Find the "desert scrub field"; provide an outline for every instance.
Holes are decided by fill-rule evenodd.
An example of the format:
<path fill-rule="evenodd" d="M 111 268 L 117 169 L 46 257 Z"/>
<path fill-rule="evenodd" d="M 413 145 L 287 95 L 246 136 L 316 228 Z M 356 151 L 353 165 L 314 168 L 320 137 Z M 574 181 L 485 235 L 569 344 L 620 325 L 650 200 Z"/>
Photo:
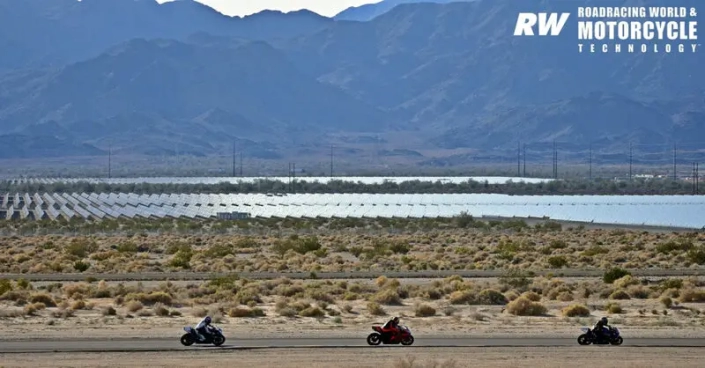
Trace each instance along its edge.
<path fill-rule="evenodd" d="M 335 281 L 327 280 L 292 280 L 284 278 L 262 281 L 253 281 L 232 276 L 201 282 L 152 282 L 108 283 L 104 281 L 69 283 L 31 283 L 21 280 L 16 281 L 0 280 L 0 318 L 13 325 L 42 323 L 51 326 L 58 324 L 123 325 L 142 324 L 152 320 L 165 325 L 190 323 L 208 314 L 218 323 L 250 323 L 245 321 L 275 321 L 285 324 L 322 323 L 340 327 L 383 321 L 391 315 L 400 315 L 409 326 L 418 327 L 442 323 L 459 323 L 467 328 L 497 324 L 510 326 L 591 324 L 599 316 L 612 315 L 614 323 L 635 326 L 705 327 L 705 280 L 692 277 L 684 279 L 676 278 L 657 280 L 639 279 L 627 274 L 617 279 L 565 279 L 527 276 L 516 274 L 498 280 L 464 279 L 456 276 L 437 280 L 396 280 L 382 276 L 374 280 Z"/>
<path fill-rule="evenodd" d="M 608 230 L 575 228 L 563 229 L 560 224 L 548 222 L 530 226 L 521 221 L 483 222 L 467 218 L 458 218 L 446 221 L 407 220 L 399 222 L 378 220 L 369 224 L 355 220 L 321 222 L 315 230 L 307 220 L 280 220 L 280 227 L 266 231 L 259 227 L 258 233 L 183 235 L 177 232 L 137 233 L 129 235 L 44 235 L 8 236 L 0 238 L 0 273 L 74 273 L 79 272 L 102 273 L 189 271 L 208 272 L 309 272 L 520 269 L 527 270 L 560 269 L 606 269 L 615 265 L 625 268 L 682 268 L 705 264 L 705 233 L 665 233 L 630 230 Z"/>

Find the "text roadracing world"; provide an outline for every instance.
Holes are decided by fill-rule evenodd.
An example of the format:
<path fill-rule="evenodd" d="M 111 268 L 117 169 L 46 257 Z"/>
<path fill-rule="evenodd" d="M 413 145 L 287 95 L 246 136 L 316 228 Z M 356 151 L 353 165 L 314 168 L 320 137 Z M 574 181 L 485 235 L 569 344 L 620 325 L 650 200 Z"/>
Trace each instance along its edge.
<path fill-rule="evenodd" d="M 581 8 L 578 12 L 578 33 L 577 38 L 578 52 L 583 53 L 632 53 L 636 52 L 645 53 L 696 53 L 701 46 L 697 41 L 697 10 L 693 8 L 687 10 L 683 8 L 649 8 L 648 14 L 645 7 L 638 8 L 627 8 L 634 11 L 627 14 L 623 12 L 615 12 L 610 9 L 596 8 L 591 12 Z M 559 36 L 571 15 L 570 13 L 519 13 L 514 34 L 516 36 L 543 36 L 554 37 Z M 628 20 L 600 19 L 603 15 L 602 9 L 607 14 L 607 10 L 611 10 L 612 15 L 627 15 Z M 641 19 L 647 14 L 656 19 Z M 601 20 L 583 20 L 586 18 L 597 18 Z M 670 17 L 675 19 L 670 20 L 663 20 Z"/>

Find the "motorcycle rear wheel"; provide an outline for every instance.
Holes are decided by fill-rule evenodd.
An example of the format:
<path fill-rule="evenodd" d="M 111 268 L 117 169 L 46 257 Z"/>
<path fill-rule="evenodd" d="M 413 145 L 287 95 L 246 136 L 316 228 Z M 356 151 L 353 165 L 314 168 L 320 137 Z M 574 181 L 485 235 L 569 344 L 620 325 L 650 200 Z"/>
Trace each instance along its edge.
<path fill-rule="evenodd" d="M 584 335 L 580 335 L 577 340 L 580 346 L 581 345 L 590 345 L 591 343 L 591 342 L 586 334 L 582 334 Z"/>
<path fill-rule="evenodd" d="M 414 342 L 414 337 L 410 335 L 406 336 L 401 339 L 401 344 L 407 346 L 409 346 L 413 344 Z"/>
<path fill-rule="evenodd" d="M 192 336 L 191 334 L 184 334 L 181 338 L 180 340 L 181 344 L 185 346 L 189 346 L 193 345 L 195 341 Z"/>
<path fill-rule="evenodd" d="M 367 340 L 368 345 L 375 346 L 380 344 L 381 342 L 381 335 L 378 333 L 370 333 L 372 334 L 368 335 Z"/>

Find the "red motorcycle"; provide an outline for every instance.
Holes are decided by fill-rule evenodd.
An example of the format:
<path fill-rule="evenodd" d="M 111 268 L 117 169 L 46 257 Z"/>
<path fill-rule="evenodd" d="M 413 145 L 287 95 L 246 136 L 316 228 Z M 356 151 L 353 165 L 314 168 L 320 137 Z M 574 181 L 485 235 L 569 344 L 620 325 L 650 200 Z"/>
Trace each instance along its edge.
<path fill-rule="evenodd" d="M 408 327 L 404 326 L 399 326 L 398 328 L 399 330 L 397 334 L 393 334 L 388 332 L 383 331 L 382 327 L 378 326 L 373 326 L 372 328 L 375 332 L 371 333 L 367 338 L 367 344 L 374 346 L 381 344 L 399 344 L 407 346 L 414 344 L 414 338 L 411 332 Z"/>

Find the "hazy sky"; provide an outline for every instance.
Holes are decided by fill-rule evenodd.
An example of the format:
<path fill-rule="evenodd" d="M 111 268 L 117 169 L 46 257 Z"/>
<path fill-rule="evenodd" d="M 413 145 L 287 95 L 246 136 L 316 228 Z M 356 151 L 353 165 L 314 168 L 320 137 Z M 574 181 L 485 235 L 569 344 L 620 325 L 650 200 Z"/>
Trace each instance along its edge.
<path fill-rule="evenodd" d="M 358 6 L 364 4 L 380 2 L 382 0 L 196 0 L 214 8 L 224 14 L 232 16 L 243 16 L 252 14 L 267 9 L 274 10 L 278 10 L 286 12 L 295 10 L 306 9 L 310 10 L 325 16 L 332 16 L 345 9 L 351 6 Z M 161 3 L 173 0 L 156 0 Z"/>

